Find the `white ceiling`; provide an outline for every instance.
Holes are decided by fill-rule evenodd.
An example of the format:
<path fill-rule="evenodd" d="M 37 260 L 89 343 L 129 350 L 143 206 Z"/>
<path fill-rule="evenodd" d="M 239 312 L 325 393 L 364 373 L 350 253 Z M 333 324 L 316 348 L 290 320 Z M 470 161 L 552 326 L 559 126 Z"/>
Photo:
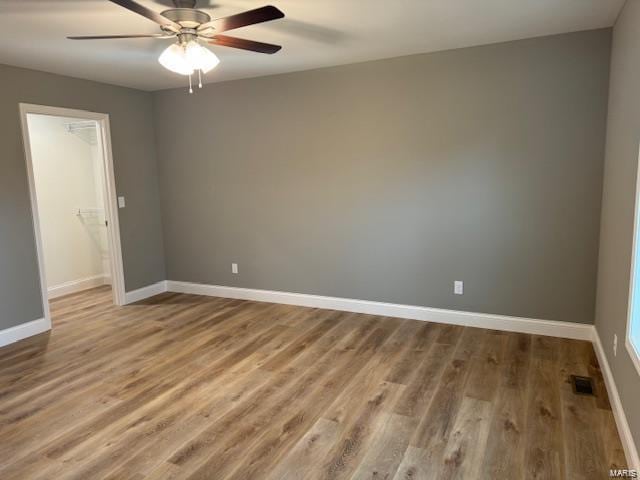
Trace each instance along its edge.
<path fill-rule="evenodd" d="M 222 63 L 207 76 L 206 82 L 220 81 L 316 68 L 433 51 L 612 26 L 625 0 L 199 0 L 198 5 L 214 17 L 222 17 L 271 3 L 285 12 L 285 19 L 235 30 L 226 34 L 283 45 L 283 49 L 275 55 L 266 55 L 221 47 L 212 47 Z M 156 33 L 160 31 L 154 23 L 106 0 L 1 0 L 0 5 L 0 63 L 20 66 L 147 90 L 184 86 L 185 78 L 164 70 L 157 62 L 158 55 L 172 41 L 148 39 L 76 41 L 66 40 L 65 35 Z M 170 0 L 138 0 L 142 4 L 159 11 L 169 7 Z"/>

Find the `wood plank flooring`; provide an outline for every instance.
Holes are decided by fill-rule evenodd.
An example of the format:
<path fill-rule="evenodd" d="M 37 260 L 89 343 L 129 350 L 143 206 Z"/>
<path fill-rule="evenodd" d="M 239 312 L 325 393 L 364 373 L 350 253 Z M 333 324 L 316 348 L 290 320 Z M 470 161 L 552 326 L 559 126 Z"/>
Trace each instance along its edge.
<path fill-rule="evenodd" d="M 625 460 L 593 348 L 586 342 L 307 308 L 178 294 L 164 294 L 132 306 L 113 307 L 109 290 L 103 287 L 52 301 L 54 331 L 0 349 L 0 479 L 396 479 L 608 479 L 608 468 L 624 468 Z M 576 396 L 567 380 L 570 374 L 591 375 L 598 383 L 597 397 Z"/>

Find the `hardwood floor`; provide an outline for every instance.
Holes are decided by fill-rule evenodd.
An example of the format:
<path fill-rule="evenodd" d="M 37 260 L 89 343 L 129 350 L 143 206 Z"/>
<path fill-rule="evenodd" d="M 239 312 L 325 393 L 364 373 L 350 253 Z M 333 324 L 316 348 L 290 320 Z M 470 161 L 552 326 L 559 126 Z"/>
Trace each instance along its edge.
<path fill-rule="evenodd" d="M 0 479 L 272 479 L 525 479 L 604 479 L 612 466 L 622 468 L 625 461 L 597 361 L 590 343 L 553 338 L 281 305 L 168 293 L 130 307 L 112 307 L 109 290 L 102 288 L 52 301 L 53 332 L 0 349 Z M 597 380 L 597 397 L 576 396 L 567 380 L 570 374 L 589 375 Z"/>

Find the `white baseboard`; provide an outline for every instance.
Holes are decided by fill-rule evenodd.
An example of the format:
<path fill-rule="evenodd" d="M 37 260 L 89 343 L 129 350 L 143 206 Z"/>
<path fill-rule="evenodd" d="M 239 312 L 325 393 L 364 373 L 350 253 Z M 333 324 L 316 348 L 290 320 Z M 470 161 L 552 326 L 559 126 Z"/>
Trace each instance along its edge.
<path fill-rule="evenodd" d="M 622 404 L 601 340 L 597 331 L 594 327 L 593 336 L 593 344 L 597 357 L 605 382 L 619 435 L 621 439 L 629 468 L 633 469 L 640 470 L 640 459 Z"/>
<path fill-rule="evenodd" d="M 239 299 L 295 305 L 402 318 L 491 329 L 585 340 L 592 340 L 593 326 L 559 321 L 541 320 L 498 315 L 467 312 L 362 300 L 284 292 L 190 283 L 168 280 L 166 284 L 166 291 Z"/>
<path fill-rule="evenodd" d="M 4 330 L 0 330 L 0 347 L 13 343 L 28 337 L 42 333 L 51 329 L 51 322 L 43 318 L 12 327 Z M 126 293 L 126 304 L 133 303 L 164 292 L 167 290 L 166 280 Z M 102 283 L 91 286 L 96 286 L 104 284 L 104 277 L 100 276 Z M 72 292 L 68 291 L 59 295 L 65 295 Z M 85 287 L 76 291 L 91 287 Z M 67 283 L 64 287 L 67 288 Z"/>
<path fill-rule="evenodd" d="M 2 347 L 26 338 L 35 335 L 45 332 L 51 329 L 51 324 L 46 319 L 42 318 L 2 330 L 0 330 L 0 347 Z"/>
<path fill-rule="evenodd" d="M 125 303 L 126 305 L 140 301 L 167 291 L 167 281 L 162 281 L 130 292 L 126 292 L 125 297 Z"/>
<path fill-rule="evenodd" d="M 160 282 L 126 293 L 126 304 L 133 303 L 167 291 L 191 294 L 286 304 L 402 318 L 458 325 L 592 341 L 605 381 L 617 427 L 630 468 L 640 469 L 640 460 L 612 373 L 599 336 L 593 325 L 576 324 L 567 322 L 545 320 L 449 310 L 417 306 L 285 292 L 201 284 L 168 280 Z M 50 323 L 43 318 L 0 331 L 0 347 L 51 329 Z"/>
<path fill-rule="evenodd" d="M 640 469 L 640 462 L 636 448 L 607 359 L 604 353 L 600 339 L 594 326 L 567 322 L 525 318 L 491 314 L 476 313 L 362 300 L 294 293 L 211 285 L 174 281 L 168 280 L 165 286 L 165 291 L 295 305 L 402 318 L 523 333 L 543 335 L 589 341 L 593 342 L 597 357 L 602 370 L 619 434 L 623 445 L 629 468 Z"/>
<path fill-rule="evenodd" d="M 103 274 L 89 277 L 68 282 L 48 288 L 48 298 L 51 299 L 78 292 L 103 285 L 109 283 L 109 277 Z"/>

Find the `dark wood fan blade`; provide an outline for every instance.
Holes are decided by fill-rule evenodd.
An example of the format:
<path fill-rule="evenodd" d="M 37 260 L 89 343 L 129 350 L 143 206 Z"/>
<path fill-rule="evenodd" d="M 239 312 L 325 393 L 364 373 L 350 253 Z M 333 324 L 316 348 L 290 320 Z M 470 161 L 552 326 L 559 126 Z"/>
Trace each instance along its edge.
<path fill-rule="evenodd" d="M 161 14 L 131 0 L 108 0 L 130 10 L 151 20 L 158 24 L 178 32 L 182 27 L 177 23 L 161 15 Z"/>
<path fill-rule="evenodd" d="M 273 6 L 266 6 L 260 8 L 244 12 L 239 14 L 210 21 L 199 26 L 198 31 L 212 29 L 218 32 L 222 32 L 246 26 L 283 18 L 285 14 Z"/>
<path fill-rule="evenodd" d="M 115 35 L 93 36 L 68 36 L 67 39 L 78 40 L 85 40 L 108 39 L 116 39 L 139 38 L 173 38 L 173 35 L 159 34 L 135 34 L 133 35 Z"/>
<path fill-rule="evenodd" d="M 273 54 L 279 51 L 282 47 L 278 45 L 271 44 L 233 37 L 221 35 L 216 36 L 211 38 L 209 42 L 214 45 L 218 45 L 268 54 Z"/>

